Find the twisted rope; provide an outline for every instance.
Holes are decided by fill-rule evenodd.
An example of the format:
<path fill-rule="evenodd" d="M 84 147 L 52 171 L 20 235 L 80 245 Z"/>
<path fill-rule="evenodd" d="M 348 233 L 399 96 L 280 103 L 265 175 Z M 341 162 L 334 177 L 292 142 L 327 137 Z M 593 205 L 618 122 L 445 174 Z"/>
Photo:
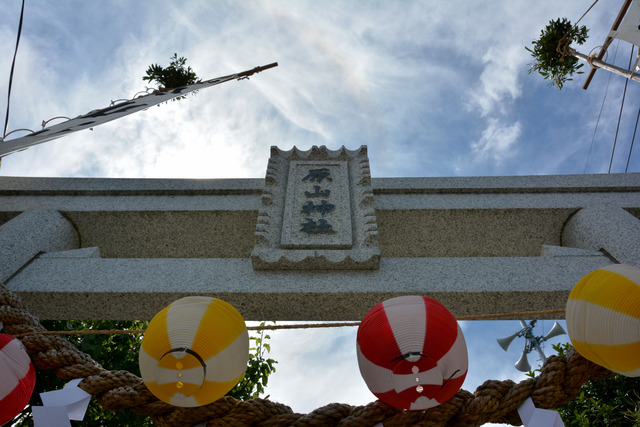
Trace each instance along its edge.
<path fill-rule="evenodd" d="M 289 406 L 264 399 L 242 401 L 226 396 L 208 405 L 191 408 L 176 407 L 160 401 L 148 391 L 141 378 L 127 371 L 110 371 L 103 368 L 88 355 L 79 350 L 67 340 L 59 336 L 37 334 L 45 331 L 39 320 L 28 312 L 16 294 L 8 290 L 0 282 L 0 319 L 7 334 L 16 335 L 35 332 L 20 338 L 36 366 L 41 369 L 53 369 L 57 376 L 66 380 L 85 378 L 78 386 L 93 396 L 103 408 L 112 411 L 126 410 L 150 417 L 158 426 L 177 427 L 208 421 L 208 426 L 224 427 L 243 426 L 327 426 L 370 427 L 381 422 L 386 427 L 422 426 L 427 427 L 452 426 L 479 426 L 489 422 L 522 425 L 517 409 L 530 396 L 537 408 L 556 408 L 576 397 L 583 383 L 589 380 L 613 375 L 613 373 L 588 361 L 571 349 L 566 357 L 550 356 L 545 362 L 539 375 L 521 382 L 489 380 L 477 388 L 474 394 L 462 389 L 450 400 L 436 407 L 422 411 L 407 411 L 394 408 L 380 401 L 361 406 L 333 403 L 319 408 L 308 414 L 294 413 Z"/>

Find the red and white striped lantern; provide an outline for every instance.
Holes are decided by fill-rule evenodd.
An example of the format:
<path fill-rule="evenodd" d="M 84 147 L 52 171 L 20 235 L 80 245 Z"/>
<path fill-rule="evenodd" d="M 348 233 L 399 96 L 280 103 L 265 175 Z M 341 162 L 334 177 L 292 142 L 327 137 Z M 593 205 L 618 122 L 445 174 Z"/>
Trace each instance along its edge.
<path fill-rule="evenodd" d="M 441 303 L 428 297 L 416 296 L 403 296 L 384 301 L 371 309 L 362 320 L 357 333 L 357 355 L 361 374 L 371 392 L 381 400 L 399 409 L 424 410 L 445 402 L 454 396 L 463 384 L 468 368 L 468 359 L 466 343 L 462 332 L 455 318 Z"/>
<path fill-rule="evenodd" d="M 30 359 L 21 342 L 10 335 L 0 333 L 0 425 L 7 423 L 22 411 L 27 406 L 34 388 L 36 379 L 35 371 Z"/>

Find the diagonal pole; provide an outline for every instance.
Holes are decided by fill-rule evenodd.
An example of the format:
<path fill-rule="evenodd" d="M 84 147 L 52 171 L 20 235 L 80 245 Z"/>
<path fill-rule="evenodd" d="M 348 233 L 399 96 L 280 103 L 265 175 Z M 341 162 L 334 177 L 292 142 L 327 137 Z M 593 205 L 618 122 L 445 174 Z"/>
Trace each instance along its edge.
<path fill-rule="evenodd" d="M 150 107 L 184 95 L 188 93 L 230 81 L 247 79 L 254 74 L 278 66 L 277 62 L 269 64 L 226 76 L 216 78 L 182 87 L 169 89 L 164 91 L 158 91 L 118 103 L 112 102 L 111 106 L 93 111 L 47 128 L 34 132 L 29 135 L 0 143 L 0 158 L 2 157 L 44 142 L 59 138 L 80 130 L 92 128 L 98 125 L 106 123 L 136 112 L 145 110 Z"/>
<path fill-rule="evenodd" d="M 571 53 L 571 54 L 588 63 L 590 62 L 595 68 L 591 69 L 594 71 L 598 68 L 601 68 L 611 72 L 622 76 L 628 79 L 640 82 L 640 74 L 632 72 L 634 70 L 627 70 L 622 68 L 602 61 L 597 59 L 591 59 L 586 55 L 575 51 Z"/>
<path fill-rule="evenodd" d="M 625 15 L 632 1 L 633 0 L 625 0 L 625 2 L 620 10 L 618 15 L 612 26 L 611 31 L 617 31 L 617 30 Z M 607 49 L 614 39 L 610 34 L 605 40 L 602 48 L 597 56 L 597 60 L 602 60 Z M 587 89 L 596 71 L 596 68 L 592 68 L 589 73 L 585 82 L 582 89 Z"/>

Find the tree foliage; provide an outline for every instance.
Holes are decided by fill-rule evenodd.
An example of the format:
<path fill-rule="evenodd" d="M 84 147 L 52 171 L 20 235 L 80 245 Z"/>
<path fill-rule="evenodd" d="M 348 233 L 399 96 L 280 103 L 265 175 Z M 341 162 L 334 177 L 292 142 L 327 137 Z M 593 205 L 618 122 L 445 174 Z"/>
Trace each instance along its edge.
<path fill-rule="evenodd" d="M 632 378 L 619 375 L 613 377 L 587 381 L 576 398 L 557 409 L 567 427 L 607 427 L 611 426 L 624 427 L 640 427 L 640 378 Z M 564 355 L 571 344 L 566 343 L 552 346 L 560 355 Z"/>
<path fill-rule="evenodd" d="M 258 334 L 249 338 L 254 343 L 250 349 L 249 360 L 246 372 L 244 378 L 227 394 L 241 400 L 246 400 L 258 397 L 263 394 L 268 383 L 268 379 L 271 374 L 275 372 L 275 365 L 277 362 L 273 359 L 265 357 L 272 350 L 268 341 L 271 336 L 265 335 L 264 330 L 259 330 Z M 264 327 L 266 322 L 261 322 L 260 326 Z"/>
<path fill-rule="evenodd" d="M 140 375 L 138 364 L 138 352 L 143 336 L 136 334 L 117 334 L 115 335 L 79 335 L 66 337 L 80 350 L 88 354 L 95 360 L 106 368 L 114 370 L 127 370 L 135 374 Z M 72 425 L 92 427 L 105 426 L 153 426 L 152 422 L 146 417 L 134 414 L 128 411 L 112 412 L 102 409 L 95 399 L 91 399 L 83 422 L 71 421 Z M 21 414 L 17 420 L 17 426 L 33 426 L 31 410 L 31 405 L 42 406 L 39 393 L 61 389 L 68 381 L 57 378 L 53 370 L 45 369 L 36 369 L 36 384 L 29 405 Z M 108 329 L 145 329 L 147 322 L 137 321 L 82 321 L 71 320 L 67 321 L 41 321 L 42 325 L 49 330 L 73 330 Z"/>
<path fill-rule="evenodd" d="M 559 18 L 550 22 L 542 31 L 539 39 L 533 41 L 533 49 L 526 47 L 524 48 L 530 52 L 535 61 L 531 66 L 529 73 L 537 72 L 550 81 L 548 86 L 555 86 L 560 90 L 563 86 L 565 82 L 573 80 L 571 77 L 574 73 L 582 74 L 579 70 L 584 64 L 578 64 L 578 58 L 570 54 L 570 46 L 572 42 L 582 45 L 586 40 L 588 36 L 588 29 L 584 26 L 580 27 L 572 25 L 570 21 L 565 18 Z"/>
<path fill-rule="evenodd" d="M 88 335 L 68 336 L 67 338 L 82 351 L 88 354 L 105 368 L 113 370 L 126 370 L 139 376 L 138 354 L 142 339 L 142 334 L 114 334 L 112 335 Z M 245 377 L 227 394 L 242 400 L 258 397 L 263 393 L 269 377 L 275 370 L 276 361 L 266 357 L 270 351 L 269 336 L 260 330 L 257 335 L 249 337 L 254 344 L 250 350 L 249 361 Z M 105 410 L 94 399 L 92 399 L 82 422 L 71 421 L 71 425 L 88 427 L 109 426 L 117 427 L 124 426 L 152 426 L 153 424 L 149 418 L 126 411 L 113 412 Z M 16 419 L 13 425 L 24 427 L 33 427 L 31 405 L 42 406 L 39 393 L 61 389 L 68 381 L 57 378 L 52 370 L 44 369 L 36 369 L 36 384 L 29 405 Z M 148 323 L 143 321 L 71 321 L 42 321 L 43 326 L 49 330 L 82 330 L 101 329 L 106 330 L 145 329 Z"/>
<path fill-rule="evenodd" d="M 563 405 L 557 409 L 566 427 L 640 427 L 640 378 L 632 378 L 619 375 L 611 377 L 587 381 L 582 387 L 575 399 Z M 568 343 L 552 345 L 560 356 L 565 356 L 567 349 L 572 346 Z M 531 377 L 535 376 L 535 372 L 540 370 L 539 368 L 527 373 Z"/>
<path fill-rule="evenodd" d="M 165 68 L 157 64 L 150 65 L 146 71 L 146 76 L 142 77 L 143 81 L 155 82 L 160 85 L 159 90 L 164 91 L 189 85 L 202 82 L 197 76 L 190 66 L 186 66 L 187 59 L 183 57 L 178 58 L 175 52 L 174 56 L 170 58 L 171 61 L 169 66 Z M 173 99 L 178 101 L 186 96 L 181 96 Z M 195 94 L 197 92 L 191 92 Z"/>

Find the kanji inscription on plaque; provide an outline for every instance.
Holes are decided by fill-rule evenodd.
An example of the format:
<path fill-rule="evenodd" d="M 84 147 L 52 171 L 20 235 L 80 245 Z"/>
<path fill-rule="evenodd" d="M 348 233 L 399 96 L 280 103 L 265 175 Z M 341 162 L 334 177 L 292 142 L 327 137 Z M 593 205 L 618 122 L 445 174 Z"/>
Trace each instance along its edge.
<path fill-rule="evenodd" d="M 377 228 L 366 147 L 362 146 L 357 150 L 348 150 L 343 147 L 337 151 L 315 146 L 304 152 L 295 148 L 285 151 L 272 147 L 256 229 L 255 245 L 252 254 L 253 268 L 260 270 L 289 269 L 378 269 L 380 255 L 377 242 Z"/>
<path fill-rule="evenodd" d="M 333 161 L 311 161 L 297 160 L 290 162 L 285 202 L 284 219 L 281 242 L 282 248 L 351 248 L 353 241 L 351 222 L 351 207 L 348 180 L 347 160 Z M 320 200 L 315 197 L 316 193 L 326 195 Z"/>

